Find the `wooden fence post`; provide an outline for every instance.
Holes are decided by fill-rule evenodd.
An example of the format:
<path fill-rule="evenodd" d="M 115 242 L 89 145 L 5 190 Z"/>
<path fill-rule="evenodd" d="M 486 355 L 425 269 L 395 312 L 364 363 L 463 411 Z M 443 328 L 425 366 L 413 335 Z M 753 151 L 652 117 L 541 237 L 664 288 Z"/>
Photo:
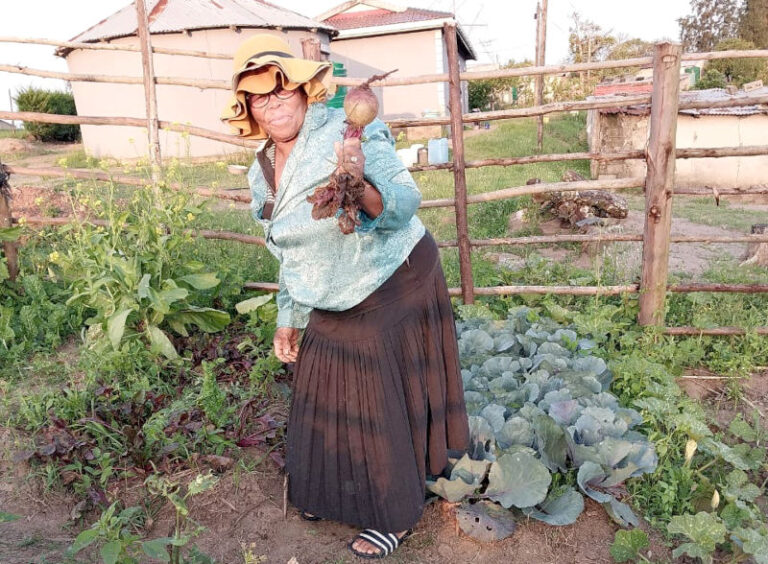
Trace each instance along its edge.
<path fill-rule="evenodd" d="M 672 203 L 675 179 L 676 135 L 679 101 L 681 58 L 682 49 L 679 44 L 661 43 L 656 45 L 654 57 L 653 87 L 650 123 L 650 136 L 647 154 L 647 173 L 645 187 L 645 219 L 639 304 L 640 308 L 638 319 L 639 325 L 663 325 L 667 284 Z"/>
<path fill-rule="evenodd" d="M 462 295 L 463 303 L 468 304 L 474 303 L 474 287 L 471 260 L 471 251 L 468 226 L 467 197 L 464 150 L 462 110 L 462 99 L 456 25 L 454 21 L 443 25 L 449 71 L 449 104 L 451 120 L 451 134 L 453 149 L 453 167 L 455 187 L 455 205 Z"/>
<path fill-rule="evenodd" d="M 303 58 L 310 60 L 317 61 L 321 61 L 322 59 L 321 46 L 320 41 L 314 38 L 301 39 Z"/>
<path fill-rule="evenodd" d="M 159 181 L 162 164 L 159 139 L 159 125 L 155 78 L 148 17 L 146 13 L 145 0 L 136 0 L 137 22 L 137 31 L 141 47 L 144 86 L 150 159 L 152 166 L 152 178 L 154 182 Z"/>
<path fill-rule="evenodd" d="M 13 226 L 10 204 L 10 187 L 8 183 L 8 179 L 10 175 L 7 171 L 5 166 L 0 161 L 0 228 L 8 228 Z M 18 275 L 19 270 L 18 265 L 18 258 L 16 244 L 10 241 L 3 244 L 7 265 L 10 280 L 15 280 Z"/>

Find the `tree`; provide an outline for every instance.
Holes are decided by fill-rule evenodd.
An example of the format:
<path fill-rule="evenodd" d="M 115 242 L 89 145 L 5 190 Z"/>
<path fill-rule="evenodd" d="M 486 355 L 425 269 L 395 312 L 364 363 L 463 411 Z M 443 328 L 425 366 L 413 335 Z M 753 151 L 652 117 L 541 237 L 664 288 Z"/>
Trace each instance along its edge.
<path fill-rule="evenodd" d="M 679 19 L 681 41 L 685 50 L 703 52 L 713 50 L 717 44 L 723 40 L 738 37 L 742 13 L 740 0 L 691 0 L 691 15 Z"/>
<path fill-rule="evenodd" d="M 649 42 L 638 38 L 633 38 L 617 42 L 609 51 L 607 57 L 608 60 L 616 60 L 647 57 L 654 55 L 655 46 L 653 42 Z"/>
<path fill-rule="evenodd" d="M 572 15 L 572 24 L 569 29 L 569 42 L 570 60 L 574 63 L 584 63 L 600 61 L 604 60 L 617 41 L 615 37 L 609 32 L 604 32 L 600 26 L 589 20 L 584 19 L 575 11 Z M 587 70 L 585 79 L 585 72 L 579 73 L 581 94 L 585 95 L 593 87 L 592 73 Z M 599 73 L 594 76 L 599 78 Z"/>
<path fill-rule="evenodd" d="M 493 88 L 490 80 L 474 80 L 468 82 L 468 105 L 471 110 L 476 109 L 485 110 L 489 108 L 491 104 Z"/>
<path fill-rule="evenodd" d="M 752 42 L 760 49 L 768 49 L 768 0 L 747 0 L 741 17 L 740 28 L 740 36 L 744 39 Z"/>
<path fill-rule="evenodd" d="M 653 56 L 655 48 L 654 43 L 645 41 L 638 38 L 619 40 L 609 51 L 606 57 L 607 60 L 618 60 L 647 57 Z M 618 68 L 616 69 L 607 69 L 602 72 L 602 77 L 613 77 L 636 72 L 637 68 Z"/>
<path fill-rule="evenodd" d="M 764 78 L 768 78 L 766 59 L 723 59 L 715 60 L 709 63 L 708 69 L 716 70 L 723 74 L 728 82 L 740 86 L 749 82 Z M 749 41 L 737 38 L 724 40 L 717 44 L 716 51 L 737 50 L 750 50 L 755 49 L 755 44 Z"/>
<path fill-rule="evenodd" d="M 508 77 L 504 78 L 500 78 L 470 81 L 469 84 L 468 95 L 469 109 L 477 108 L 483 110 L 500 103 L 502 96 L 507 92 L 517 89 L 519 103 L 524 104 L 524 100 L 527 99 L 529 83 L 519 77 Z M 500 68 L 500 70 L 507 69 L 518 68 L 532 65 L 532 61 L 526 60 L 520 63 L 511 60 Z"/>
<path fill-rule="evenodd" d="M 591 62 L 604 60 L 607 55 L 617 42 L 616 38 L 608 32 L 604 32 L 600 26 L 589 20 L 583 19 L 576 11 L 572 15 L 572 24 L 569 29 L 569 48 L 571 61 L 575 63 Z"/>

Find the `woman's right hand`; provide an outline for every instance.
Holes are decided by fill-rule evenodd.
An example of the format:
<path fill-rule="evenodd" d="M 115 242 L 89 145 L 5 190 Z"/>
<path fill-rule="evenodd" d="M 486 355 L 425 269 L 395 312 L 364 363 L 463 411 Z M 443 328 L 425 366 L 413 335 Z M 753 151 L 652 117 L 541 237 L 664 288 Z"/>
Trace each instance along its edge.
<path fill-rule="evenodd" d="M 278 327 L 273 340 L 273 344 L 275 356 L 281 361 L 285 363 L 295 362 L 297 359 L 299 347 L 298 345 L 299 329 L 288 327 Z"/>

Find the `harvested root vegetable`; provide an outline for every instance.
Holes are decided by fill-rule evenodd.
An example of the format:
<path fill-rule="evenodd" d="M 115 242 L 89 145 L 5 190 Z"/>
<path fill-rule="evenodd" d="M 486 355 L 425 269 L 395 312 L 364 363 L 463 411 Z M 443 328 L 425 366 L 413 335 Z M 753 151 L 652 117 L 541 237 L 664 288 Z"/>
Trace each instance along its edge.
<path fill-rule="evenodd" d="M 340 208 L 342 212 L 338 218 L 338 225 L 343 234 L 351 234 L 360 223 L 359 219 L 360 201 L 365 189 L 363 177 L 358 178 L 345 171 L 340 162 L 335 171 L 330 177 L 328 184 L 317 188 L 307 200 L 313 204 L 312 217 L 317 220 L 334 217 Z M 363 129 L 376 118 L 379 106 L 378 101 L 370 86 L 372 82 L 383 79 L 395 70 L 384 74 L 372 76 L 364 83 L 350 90 L 345 97 L 344 105 L 347 126 L 342 139 L 362 138 Z"/>

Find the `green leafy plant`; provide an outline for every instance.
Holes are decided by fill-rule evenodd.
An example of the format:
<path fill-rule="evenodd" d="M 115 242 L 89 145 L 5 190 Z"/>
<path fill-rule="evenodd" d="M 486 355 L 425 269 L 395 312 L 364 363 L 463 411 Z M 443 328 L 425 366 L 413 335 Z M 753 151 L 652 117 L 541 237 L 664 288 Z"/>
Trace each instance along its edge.
<path fill-rule="evenodd" d="M 654 471 L 657 460 L 653 445 L 641 434 L 631 429 L 643 421 L 635 410 L 620 407 L 617 398 L 607 391 L 613 376 L 602 359 L 591 354 L 595 343 L 525 307 L 512 308 L 505 320 L 495 321 L 487 310 L 475 306 L 465 311 L 472 316 L 457 323 L 466 404 L 470 419 L 471 450 L 469 455 L 454 464 L 449 475 L 428 483 L 428 489 L 454 502 L 467 496 L 495 500 L 505 508 L 517 508 L 526 515 L 554 525 L 573 523 L 584 508 L 582 493 L 601 503 L 612 518 L 624 526 L 637 525 L 637 519 L 629 507 L 606 491 L 630 478 Z M 550 489 L 553 472 L 570 476 L 574 471 L 580 492 L 570 487 Z"/>
<path fill-rule="evenodd" d="M 688 515 L 674 516 L 667 527 L 670 534 L 680 534 L 687 538 L 689 542 L 684 543 L 673 551 L 673 557 L 678 558 L 684 554 L 694 558 L 700 558 L 704 564 L 709 564 L 713 561 L 712 556 L 717 544 L 724 542 L 726 537 L 726 529 L 717 516 L 706 512 L 700 512 L 695 515 Z"/>
<path fill-rule="evenodd" d="M 128 205 L 118 206 L 112 186 L 103 206 L 85 193 L 78 198 L 81 205 L 91 205 L 91 212 L 105 218 L 109 223 L 106 227 L 74 222 L 64 244 L 50 256 L 52 270 L 68 282 L 72 297 L 67 301 L 68 305 L 82 305 L 94 313 L 87 321 L 89 342 L 102 350 L 107 347 L 118 350 L 124 341 L 144 341 L 155 351 L 172 360 L 178 356 L 167 330 L 183 336 L 188 335 L 188 327 L 193 325 L 206 332 L 221 331 L 229 322 L 229 314 L 217 309 L 195 305 L 220 283 L 215 273 L 205 271 L 205 265 L 185 257 L 184 246 L 193 237 L 185 229 L 190 218 L 203 211 L 192 203 L 190 195 L 159 186 L 153 189 L 137 190 Z"/>
<path fill-rule="evenodd" d="M 126 508 L 118 512 L 119 501 L 115 501 L 103 512 L 98 520 L 90 528 L 83 531 L 77 536 L 69 551 L 73 555 L 78 553 L 87 547 L 95 543 L 99 545 L 99 553 L 103 564 L 136 564 L 140 563 L 139 556 L 140 537 L 136 532 L 140 527 L 140 508 L 136 507 Z"/>
<path fill-rule="evenodd" d="M 99 553 L 103 564 L 135 564 L 145 562 L 147 558 L 175 564 L 213 564 L 213 560 L 188 543 L 204 529 L 190 518 L 187 499 L 216 485 L 217 479 L 209 474 L 198 476 L 186 486 L 184 494 L 181 494 L 181 485 L 158 475 L 152 475 L 147 479 L 146 484 L 150 492 L 163 498 L 173 505 L 175 513 L 175 524 L 173 536 L 144 540 L 138 533 L 143 523 L 143 517 L 140 507 L 129 507 L 118 512 L 119 501 L 115 501 L 103 512 L 97 522 L 77 536 L 69 551 L 73 556 L 94 543 L 99 546 Z"/>
<path fill-rule="evenodd" d="M 193 546 L 188 546 L 192 539 L 198 536 L 204 529 L 190 517 L 187 499 L 210 489 L 216 485 L 218 479 L 209 473 L 197 475 L 193 481 L 187 484 L 183 494 L 180 483 L 172 481 L 162 476 L 152 475 L 147 479 L 146 484 L 150 492 L 161 496 L 171 503 L 175 511 L 175 523 L 173 537 L 155 539 L 143 544 L 143 550 L 148 556 L 175 564 L 189 563 L 204 564 L 208 563 L 213 564 L 213 560 L 203 554 Z M 166 546 L 170 547 L 170 556 L 165 549 Z"/>
<path fill-rule="evenodd" d="M 649 562 L 649 560 L 643 555 L 641 551 L 649 547 L 650 543 L 647 534 L 643 531 L 639 529 L 633 529 L 631 530 L 620 530 L 615 533 L 614 542 L 610 549 L 610 554 L 616 562 L 638 561 Z"/>

